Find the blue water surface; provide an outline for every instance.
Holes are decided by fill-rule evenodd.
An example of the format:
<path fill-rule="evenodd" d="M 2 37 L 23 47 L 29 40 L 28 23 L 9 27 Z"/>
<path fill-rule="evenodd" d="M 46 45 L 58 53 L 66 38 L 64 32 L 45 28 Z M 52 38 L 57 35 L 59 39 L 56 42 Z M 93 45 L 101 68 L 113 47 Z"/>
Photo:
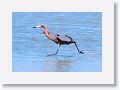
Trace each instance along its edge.
<path fill-rule="evenodd" d="M 101 72 L 102 70 L 102 13 L 100 12 L 13 12 L 12 15 L 12 71 L 15 72 Z M 64 34 L 70 36 L 76 41 L 78 46 L 81 51 L 82 49 L 85 54 L 82 54 L 78 53 L 76 48 L 74 44 L 66 45 L 61 46 L 57 55 L 50 56 L 48 57 L 47 55 L 55 53 L 57 49 L 57 44 L 51 41 L 43 34 L 43 30 L 41 29 L 34 29 L 33 27 L 38 25 L 40 24 L 45 24 L 50 32 L 54 32 L 60 34 Z"/>

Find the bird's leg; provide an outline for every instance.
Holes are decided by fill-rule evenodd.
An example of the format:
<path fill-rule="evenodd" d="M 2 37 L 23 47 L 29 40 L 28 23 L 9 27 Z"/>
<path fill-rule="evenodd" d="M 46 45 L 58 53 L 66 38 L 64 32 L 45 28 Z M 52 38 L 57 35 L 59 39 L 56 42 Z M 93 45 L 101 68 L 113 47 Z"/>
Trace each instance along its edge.
<path fill-rule="evenodd" d="M 84 54 L 84 52 L 80 51 L 79 50 L 77 45 L 75 41 L 74 43 L 79 53 Z"/>
<path fill-rule="evenodd" d="M 59 43 L 58 42 L 58 47 L 56 53 L 48 55 L 46 56 L 50 56 L 55 55 L 57 54 L 61 44 Z"/>
<path fill-rule="evenodd" d="M 57 54 L 60 47 L 60 44 L 58 42 L 58 46 L 57 50 L 55 54 Z"/>

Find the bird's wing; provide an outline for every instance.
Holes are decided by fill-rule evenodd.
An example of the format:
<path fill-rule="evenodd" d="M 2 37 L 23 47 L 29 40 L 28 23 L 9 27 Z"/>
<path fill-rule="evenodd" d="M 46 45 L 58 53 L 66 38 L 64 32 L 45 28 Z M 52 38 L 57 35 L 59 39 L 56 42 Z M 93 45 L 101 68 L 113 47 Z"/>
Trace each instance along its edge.
<path fill-rule="evenodd" d="M 57 38 L 57 34 L 52 32 L 49 32 L 49 35 L 52 37 Z"/>
<path fill-rule="evenodd" d="M 72 41 L 72 38 L 66 35 L 60 35 L 59 34 L 58 39 L 62 41 L 67 41 L 68 42 Z"/>

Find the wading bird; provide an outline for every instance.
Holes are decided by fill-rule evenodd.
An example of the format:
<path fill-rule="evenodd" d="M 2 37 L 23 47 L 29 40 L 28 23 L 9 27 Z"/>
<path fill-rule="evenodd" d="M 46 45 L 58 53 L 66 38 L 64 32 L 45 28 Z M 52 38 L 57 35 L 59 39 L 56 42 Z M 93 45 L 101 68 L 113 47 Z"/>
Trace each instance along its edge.
<path fill-rule="evenodd" d="M 57 44 L 58 44 L 58 46 L 57 50 L 55 54 L 50 54 L 52 55 L 56 55 L 57 54 L 59 49 L 61 45 L 68 45 L 74 43 L 79 53 L 84 54 L 84 52 L 80 51 L 78 48 L 77 44 L 76 43 L 70 36 L 57 34 L 49 32 L 48 33 L 48 28 L 44 25 L 40 24 L 42 25 L 39 25 L 32 28 L 42 28 L 45 30 L 43 31 L 47 38 L 51 40 Z"/>

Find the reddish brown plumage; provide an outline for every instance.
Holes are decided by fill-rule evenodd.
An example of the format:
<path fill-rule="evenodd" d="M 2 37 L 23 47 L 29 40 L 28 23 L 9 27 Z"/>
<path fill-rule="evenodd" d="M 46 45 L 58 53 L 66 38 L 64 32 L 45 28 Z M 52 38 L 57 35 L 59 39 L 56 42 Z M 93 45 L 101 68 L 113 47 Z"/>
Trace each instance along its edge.
<path fill-rule="evenodd" d="M 48 29 L 45 25 L 41 24 L 43 25 L 39 25 L 33 28 L 43 28 L 44 29 L 44 33 L 46 36 L 48 38 L 57 44 L 58 44 L 58 48 L 56 53 L 55 54 L 59 53 L 58 52 L 58 50 L 60 46 L 61 45 L 65 44 L 68 45 L 72 43 L 74 43 L 79 53 L 85 54 L 81 51 L 79 51 L 78 47 L 75 41 L 69 36 L 65 35 L 61 35 L 53 33 L 48 32 Z"/>

